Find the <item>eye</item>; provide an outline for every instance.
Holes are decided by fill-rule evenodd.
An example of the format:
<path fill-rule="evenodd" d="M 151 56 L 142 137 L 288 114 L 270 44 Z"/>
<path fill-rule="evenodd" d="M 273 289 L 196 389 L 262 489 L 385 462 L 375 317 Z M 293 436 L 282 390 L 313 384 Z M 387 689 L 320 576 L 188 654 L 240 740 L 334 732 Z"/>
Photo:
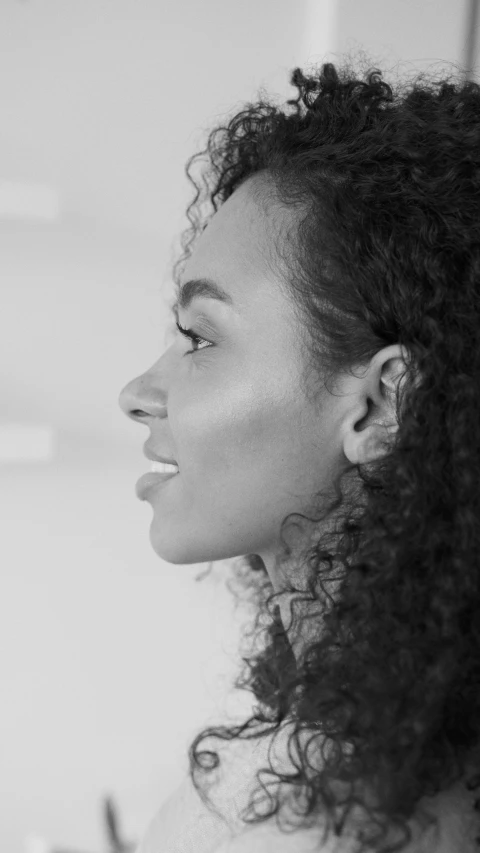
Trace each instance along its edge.
<path fill-rule="evenodd" d="M 206 344 L 206 346 L 200 348 L 203 349 L 210 347 L 211 343 L 205 340 L 194 333 L 191 329 L 187 329 L 181 326 L 177 320 L 176 322 L 176 326 L 179 332 L 185 337 L 191 340 L 193 344 L 197 347 L 197 349 L 187 350 L 187 353 L 195 353 L 201 350 L 198 349 L 200 343 Z"/>

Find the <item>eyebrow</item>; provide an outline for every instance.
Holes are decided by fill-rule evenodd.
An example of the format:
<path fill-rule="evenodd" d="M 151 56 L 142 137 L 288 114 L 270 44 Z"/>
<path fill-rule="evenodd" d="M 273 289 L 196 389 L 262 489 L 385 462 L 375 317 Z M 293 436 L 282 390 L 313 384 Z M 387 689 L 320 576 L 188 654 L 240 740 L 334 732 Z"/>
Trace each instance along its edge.
<path fill-rule="evenodd" d="M 188 280 L 176 289 L 176 301 L 173 306 L 174 312 L 179 309 L 187 310 L 194 298 L 208 298 L 215 299 L 229 305 L 233 305 L 233 299 L 222 287 L 210 279 L 204 278 Z"/>

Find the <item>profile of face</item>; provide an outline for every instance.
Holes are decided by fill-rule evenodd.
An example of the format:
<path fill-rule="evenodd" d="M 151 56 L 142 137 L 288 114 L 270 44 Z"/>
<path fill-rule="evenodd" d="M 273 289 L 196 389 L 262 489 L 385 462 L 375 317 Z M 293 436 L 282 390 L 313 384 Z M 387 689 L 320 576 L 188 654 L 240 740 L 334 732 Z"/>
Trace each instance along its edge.
<path fill-rule="evenodd" d="M 344 451 L 355 422 L 368 414 L 368 403 L 357 395 L 333 396 L 327 391 L 315 400 L 302 391 L 304 365 L 298 316 L 285 285 L 269 260 L 274 252 L 273 221 L 279 218 L 278 208 L 269 219 L 264 206 L 258 204 L 248 180 L 221 206 L 199 238 L 183 270 L 181 284 L 197 279 L 210 279 L 222 288 L 231 300 L 227 302 L 195 295 L 186 309 L 179 308 L 179 323 L 203 339 L 197 347 L 177 332 L 175 340 L 146 372 L 129 382 L 120 395 L 119 404 L 126 415 L 150 428 L 149 445 L 156 454 L 178 462 L 179 473 L 151 488 L 145 496 L 154 511 L 150 531 L 151 546 L 162 559 L 175 564 L 201 563 L 257 553 L 273 575 L 277 554 L 281 551 L 280 524 L 288 514 L 308 511 L 313 495 L 327 484 L 346 459 Z"/>

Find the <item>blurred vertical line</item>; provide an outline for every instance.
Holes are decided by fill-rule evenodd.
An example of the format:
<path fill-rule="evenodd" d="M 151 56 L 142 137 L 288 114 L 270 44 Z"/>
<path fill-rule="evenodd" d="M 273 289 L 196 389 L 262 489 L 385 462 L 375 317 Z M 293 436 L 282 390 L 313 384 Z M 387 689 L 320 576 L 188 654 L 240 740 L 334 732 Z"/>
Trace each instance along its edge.
<path fill-rule="evenodd" d="M 336 47 L 337 37 L 337 10 L 338 0 L 304 0 L 304 32 L 300 48 L 301 54 L 301 63 L 304 69 L 310 63 L 316 64 L 328 61 L 328 54 L 333 52 Z"/>
<path fill-rule="evenodd" d="M 466 79 L 472 81 L 476 78 L 474 68 L 477 43 L 478 15 L 480 0 L 468 0 L 466 20 L 466 58 L 465 63 L 466 75 Z"/>

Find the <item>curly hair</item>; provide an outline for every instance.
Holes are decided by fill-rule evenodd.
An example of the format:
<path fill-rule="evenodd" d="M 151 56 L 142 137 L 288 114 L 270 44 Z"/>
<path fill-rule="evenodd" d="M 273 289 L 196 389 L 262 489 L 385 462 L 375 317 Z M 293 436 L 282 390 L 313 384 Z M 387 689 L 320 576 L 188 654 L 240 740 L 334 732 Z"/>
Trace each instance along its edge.
<path fill-rule="evenodd" d="M 275 247 L 288 265 L 288 283 L 307 343 L 306 372 L 329 382 L 370 360 L 384 346 L 400 343 L 407 353 L 404 381 L 396 390 L 397 431 L 386 456 L 356 468 L 362 491 L 343 490 L 340 475 L 325 519 L 335 512 L 335 528 L 318 530 L 301 557 L 305 583 L 300 590 L 291 580 L 283 591 L 274 593 L 261 557 L 247 554 L 233 568 L 241 587 L 251 593 L 256 615 L 248 638 L 253 641 L 234 686 L 251 692 L 256 700 L 250 717 L 239 725 L 205 727 L 189 746 L 190 777 L 205 802 L 197 776 L 219 765 L 218 753 L 197 750 L 207 736 L 228 740 L 276 736 L 287 723 L 293 727 L 289 737 L 296 747 L 295 772 L 284 774 L 263 767 L 256 777 L 272 808 L 241 816 L 245 823 L 259 823 L 283 811 L 273 787 L 286 782 L 297 804 L 295 828 L 311 826 L 322 813 L 338 837 L 354 806 L 367 818 L 355 850 L 402 851 L 412 838 L 408 823 L 423 796 L 432 796 L 460 780 L 472 791 L 480 784 L 480 85 L 452 72 L 438 80 L 423 71 L 389 86 L 378 69 L 357 70 L 347 59 L 341 68 L 329 62 L 305 72 L 296 67 L 289 78 L 299 95 L 280 107 L 260 89 L 259 98 L 209 132 L 206 148 L 189 159 L 185 171 L 197 192 L 186 213 L 190 225 L 181 236 L 182 255 L 174 266 L 175 282 L 208 220 L 244 181 L 254 176 L 257 197 L 278 202 L 293 211 L 288 236 Z M 306 644 L 296 659 L 279 615 L 278 595 L 291 595 L 290 614 Z M 191 172 L 195 163 L 202 164 L 198 181 Z M 397 831 L 396 842 L 387 843 L 391 828 Z"/>

